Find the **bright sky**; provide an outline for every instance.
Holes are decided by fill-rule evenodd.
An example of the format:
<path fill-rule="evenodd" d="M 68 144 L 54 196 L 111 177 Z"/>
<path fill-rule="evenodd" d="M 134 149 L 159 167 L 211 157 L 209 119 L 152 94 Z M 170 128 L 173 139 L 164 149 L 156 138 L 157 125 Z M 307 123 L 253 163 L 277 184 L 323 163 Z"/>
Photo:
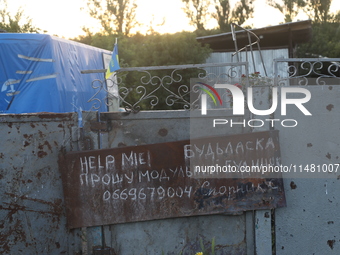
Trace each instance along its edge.
<path fill-rule="evenodd" d="M 24 9 L 24 13 L 31 18 L 34 25 L 44 30 L 47 30 L 49 34 L 61 36 L 68 38 L 72 38 L 85 33 L 81 29 L 83 26 L 91 28 L 95 31 L 99 28 L 98 23 L 90 17 L 86 11 L 80 9 L 85 8 L 87 0 L 29 0 L 7 0 L 9 9 L 14 13 L 20 6 Z M 162 33 L 164 32 L 171 33 L 185 30 L 190 32 L 194 29 L 188 25 L 189 21 L 182 10 L 183 4 L 181 0 L 135 0 L 138 6 L 137 13 L 137 17 L 138 21 L 147 25 L 154 19 L 154 24 L 160 24 L 165 17 L 165 24 L 161 27 L 156 27 L 155 30 Z M 248 22 L 257 28 L 272 25 L 276 25 L 283 21 L 283 15 L 277 10 L 266 5 L 266 0 L 255 0 L 255 9 L 254 18 Z M 333 0 L 331 11 L 340 10 L 340 0 Z M 213 28 L 217 24 L 212 22 L 208 28 Z M 139 30 L 143 33 L 146 29 L 140 28 Z M 306 19 L 306 17 L 300 17 L 300 19 Z"/>

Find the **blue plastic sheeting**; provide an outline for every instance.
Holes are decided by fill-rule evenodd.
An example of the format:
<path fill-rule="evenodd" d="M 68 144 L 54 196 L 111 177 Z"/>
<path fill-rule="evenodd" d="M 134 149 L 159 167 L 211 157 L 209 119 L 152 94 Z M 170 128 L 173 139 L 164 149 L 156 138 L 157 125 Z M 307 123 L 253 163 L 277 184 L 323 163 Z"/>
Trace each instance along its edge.
<path fill-rule="evenodd" d="M 77 112 L 93 110 L 103 111 L 107 111 L 107 107 L 104 102 L 100 106 L 97 101 L 88 102 L 95 94 L 98 90 L 92 89 L 92 83 L 95 79 L 104 80 L 104 74 L 81 74 L 81 70 L 98 69 L 104 69 L 103 54 L 111 54 L 111 52 L 90 46 L 44 34 L 24 34 L 2 33 L 0 39 L 0 113 L 20 113 L 53 112 L 59 113 L 66 112 Z M 106 98 L 106 90 L 102 90 L 95 96 L 103 102 Z"/>

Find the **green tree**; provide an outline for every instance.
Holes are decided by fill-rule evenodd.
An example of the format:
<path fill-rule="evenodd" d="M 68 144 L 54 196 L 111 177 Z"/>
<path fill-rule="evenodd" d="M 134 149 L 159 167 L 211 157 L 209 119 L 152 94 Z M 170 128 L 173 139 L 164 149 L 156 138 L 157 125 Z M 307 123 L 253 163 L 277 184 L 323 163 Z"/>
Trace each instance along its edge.
<path fill-rule="evenodd" d="M 208 46 L 203 46 L 196 41 L 196 34 L 191 32 L 179 32 L 174 34 L 164 34 L 154 33 L 147 35 L 143 35 L 139 33 L 133 35 L 127 36 L 116 34 L 107 35 L 102 33 L 97 33 L 93 36 L 90 32 L 86 35 L 75 38 L 73 40 L 100 48 L 106 49 L 111 51 L 113 47 L 116 38 L 118 38 L 119 50 L 119 60 L 127 67 L 150 66 L 173 65 L 204 63 L 205 60 L 209 55 L 211 51 Z"/>
<path fill-rule="evenodd" d="M 329 22 L 325 23 L 314 23 L 312 26 L 312 30 L 313 38 L 309 43 L 303 44 L 298 46 L 297 53 L 298 57 L 313 57 L 311 58 L 320 57 L 338 58 L 340 55 L 340 35 L 339 22 Z"/>
<path fill-rule="evenodd" d="M 268 5 L 274 7 L 274 8 L 279 10 L 284 16 L 284 21 L 285 23 L 293 21 L 299 13 L 299 12 L 303 10 L 303 9 L 306 5 L 306 1 L 304 0 L 283 0 L 281 4 L 279 3 L 275 0 L 267 0 Z"/>
<path fill-rule="evenodd" d="M 308 15 L 314 22 L 319 23 L 324 23 L 329 21 L 333 19 L 334 17 L 335 16 L 330 13 L 330 8 L 332 1 L 333 0 L 307 0 L 307 13 Z"/>
<path fill-rule="evenodd" d="M 25 16 L 24 12 L 20 7 L 18 10 L 14 15 L 11 15 L 8 11 L 8 7 L 7 2 L 8 1 L 4 0 L 0 3 L 0 29 L 2 29 L 8 32 L 25 33 L 37 33 L 41 31 L 42 30 L 36 27 L 32 24 L 32 19 L 29 19 L 31 18 Z"/>
<path fill-rule="evenodd" d="M 138 24 L 136 20 L 136 11 L 137 5 L 134 0 L 88 0 L 87 5 L 90 16 L 100 21 L 101 26 L 106 34 L 123 33 L 121 34 L 129 35 L 132 28 Z"/>
<path fill-rule="evenodd" d="M 200 31 L 205 30 L 205 24 L 207 20 L 209 12 L 208 11 L 209 7 L 212 3 L 208 0 L 182 0 L 185 5 L 185 8 L 183 8 L 184 11 L 187 16 L 190 20 L 190 25 L 196 26 L 196 30 Z"/>
<path fill-rule="evenodd" d="M 253 4 L 253 0 L 241 0 L 236 3 L 233 8 L 232 8 L 229 0 L 214 0 L 215 8 L 216 12 L 212 13 L 212 17 L 217 20 L 218 25 L 220 32 L 226 32 L 230 31 L 230 27 L 231 23 L 236 23 L 241 26 L 245 21 L 252 17 L 254 11 Z"/>
<path fill-rule="evenodd" d="M 309 16 L 313 21 L 312 26 L 312 33 L 313 37 L 311 41 L 308 43 L 300 45 L 297 50 L 298 57 L 332 57 L 336 58 L 340 56 L 340 12 L 334 13 L 330 13 L 331 0 L 307 0 L 307 12 Z"/>

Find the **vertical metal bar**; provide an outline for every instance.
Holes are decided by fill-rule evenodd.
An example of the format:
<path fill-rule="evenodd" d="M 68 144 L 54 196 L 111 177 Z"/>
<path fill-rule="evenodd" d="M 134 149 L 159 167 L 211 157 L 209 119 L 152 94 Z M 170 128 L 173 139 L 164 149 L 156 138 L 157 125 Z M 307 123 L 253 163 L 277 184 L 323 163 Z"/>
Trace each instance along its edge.
<path fill-rule="evenodd" d="M 261 50 L 259 42 L 259 37 L 257 37 L 257 35 L 249 30 L 237 25 L 233 23 L 232 24 L 231 26 L 232 30 L 232 36 L 234 41 L 236 53 L 235 51 L 234 55 L 238 55 L 240 51 L 245 50 L 247 50 L 248 45 L 250 47 L 252 52 L 252 45 L 256 43 L 259 51 L 260 57 L 264 70 L 265 76 L 268 76 L 265 66 Z M 239 27 L 248 33 L 248 39 L 250 43 L 244 47 L 239 50 L 238 49 L 236 41 L 236 36 L 235 32 L 234 25 Z M 251 41 L 250 34 L 253 34 L 257 39 L 257 41 L 253 43 Z M 256 69 L 254 65 L 254 67 L 254 72 Z M 253 64 L 255 65 L 255 61 L 252 62 L 254 62 Z M 253 60 L 254 60 L 254 56 L 253 55 Z"/>
<path fill-rule="evenodd" d="M 250 48 L 253 64 L 254 70 L 254 74 L 256 72 L 256 68 L 254 54 L 252 45 L 250 33 L 247 31 L 249 46 L 250 44 Z"/>
<path fill-rule="evenodd" d="M 268 78 L 268 75 L 265 67 L 263 58 L 259 42 L 257 42 L 257 44 L 261 60 L 264 70 L 266 78 L 267 76 Z"/>
<path fill-rule="evenodd" d="M 278 60 L 276 59 L 275 58 L 273 62 L 274 66 L 274 86 L 278 86 Z"/>
<path fill-rule="evenodd" d="M 237 43 L 236 34 L 233 22 L 231 25 L 232 38 L 234 43 L 235 51 L 235 52 L 237 56 L 237 61 L 240 62 L 240 59 L 238 53 L 239 55 Z"/>
<path fill-rule="evenodd" d="M 101 249 L 100 254 L 110 254 L 110 250 L 107 250 L 106 247 L 105 234 L 104 227 L 106 226 L 102 225 L 100 226 L 101 244 Z M 98 132 L 97 137 L 98 135 L 98 144 L 97 149 L 102 149 L 101 131 L 100 130 L 96 131 Z M 101 120 L 100 116 L 100 112 L 98 111 L 96 112 L 97 118 L 97 122 L 100 122 Z M 116 44 L 117 42 L 117 37 L 116 39 Z"/>
<path fill-rule="evenodd" d="M 86 227 L 82 227 L 81 230 L 81 237 L 82 253 L 84 255 L 88 255 L 87 239 L 87 229 Z"/>
<path fill-rule="evenodd" d="M 247 211 L 246 213 L 245 211 L 246 223 L 246 231 L 245 235 L 246 235 L 247 254 L 250 255 L 255 255 L 255 248 L 254 250 L 255 244 L 255 211 Z"/>
<path fill-rule="evenodd" d="M 271 211 L 269 210 L 257 210 L 259 211 L 255 211 L 255 247 L 256 255 L 265 255 L 272 254 L 272 243 L 271 222 Z"/>

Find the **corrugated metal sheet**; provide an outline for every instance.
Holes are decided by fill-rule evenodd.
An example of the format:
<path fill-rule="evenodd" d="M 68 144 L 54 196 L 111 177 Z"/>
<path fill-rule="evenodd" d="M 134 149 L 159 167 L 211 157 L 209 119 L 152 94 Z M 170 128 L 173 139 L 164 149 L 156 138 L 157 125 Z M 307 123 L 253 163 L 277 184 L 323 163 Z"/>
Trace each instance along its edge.
<path fill-rule="evenodd" d="M 261 51 L 268 77 L 274 77 L 273 60 L 281 58 L 287 58 L 289 57 L 288 53 L 288 49 L 274 49 L 272 50 L 263 50 Z M 255 61 L 252 60 L 252 56 L 250 51 L 248 52 L 241 52 L 239 55 L 240 61 L 249 61 L 249 73 L 260 72 L 260 76 L 265 76 L 265 74 L 259 52 L 255 50 L 253 54 Z M 210 56 L 206 61 L 208 63 L 222 63 L 237 62 L 237 56 L 232 56 L 233 52 L 213 52 Z M 222 67 L 212 67 L 206 70 L 212 73 L 223 73 Z M 285 69 L 281 68 L 279 72 L 280 77 L 287 77 L 287 73 Z M 254 67 L 255 64 L 255 69 Z"/>

